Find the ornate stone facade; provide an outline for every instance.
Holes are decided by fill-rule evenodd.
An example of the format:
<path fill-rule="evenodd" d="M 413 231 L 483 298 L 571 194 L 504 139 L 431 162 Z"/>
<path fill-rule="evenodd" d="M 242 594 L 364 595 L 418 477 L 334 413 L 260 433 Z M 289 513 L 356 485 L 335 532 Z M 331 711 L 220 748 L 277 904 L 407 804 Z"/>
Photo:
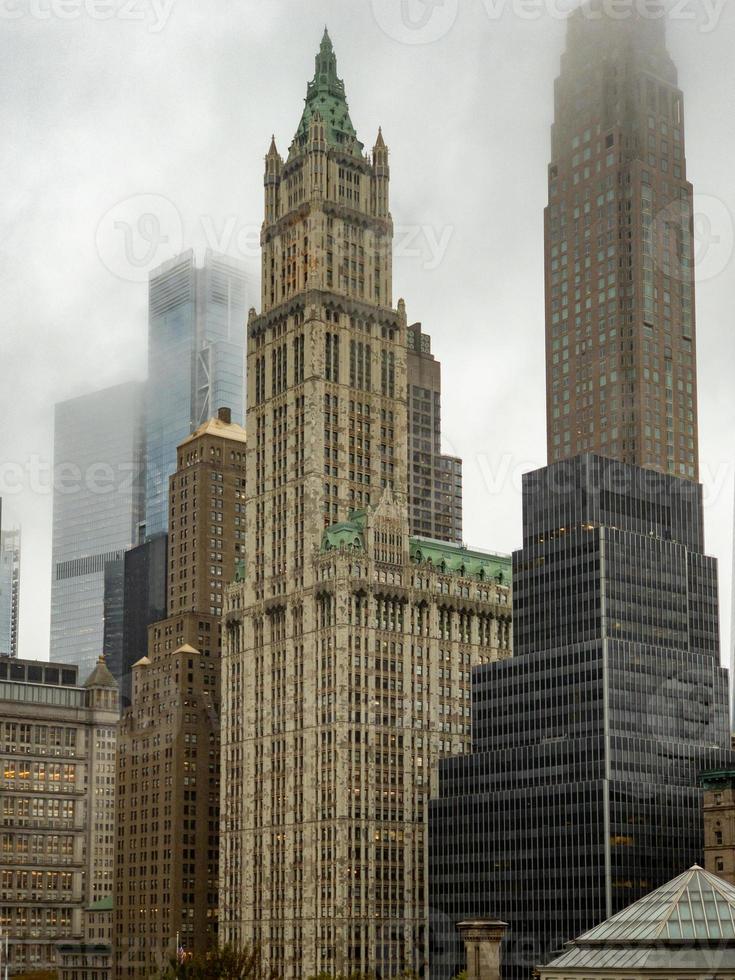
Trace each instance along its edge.
<path fill-rule="evenodd" d="M 388 207 L 388 152 L 380 133 L 369 159 L 355 137 L 330 41 L 325 32 L 303 116 L 285 162 L 272 144 L 266 159 L 262 314 L 250 316 L 248 338 L 246 561 L 242 582 L 226 591 L 223 665 L 220 930 L 222 941 L 261 943 L 268 964 L 285 978 L 356 969 L 390 977 L 405 967 L 422 968 L 427 960 L 425 811 L 438 757 L 467 750 L 470 736 L 470 671 L 474 664 L 511 655 L 510 561 L 500 557 L 409 537 L 407 493 L 407 322 L 403 303 L 391 306 L 391 219 Z"/>
<path fill-rule="evenodd" d="M 731 884 L 735 885 L 735 769 L 702 772 L 700 783 L 704 791 L 703 803 L 705 862 L 706 870 L 723 878 Z"/>
<path fill-rule="evenodd" d="M 115 740 L 119 716 L 117 684 L 102 659 L 82 685 L 78 666 L 0 657 L 0 798 L 3 826 L 0 842 L 0 928 L 9 942 L 7 952 L 9 975 L 56 969 L 56 941 L 82 938 L 84 909 L 91 903 L 112 895 L 115 850 Z"/>

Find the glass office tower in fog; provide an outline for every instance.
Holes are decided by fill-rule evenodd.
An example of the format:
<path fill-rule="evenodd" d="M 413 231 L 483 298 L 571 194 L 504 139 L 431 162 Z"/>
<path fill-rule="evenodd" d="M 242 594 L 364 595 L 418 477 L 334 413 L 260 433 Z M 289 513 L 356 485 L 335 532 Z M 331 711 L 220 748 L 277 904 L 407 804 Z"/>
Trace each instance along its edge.
<path fill-rule="evenodd" d="M 136 542 L 143 513 L 143 383 L 131 382 L 56 404 L 54 436 L 54 475 L 50 660 L 77 665 L 84 676 L 92 671 L 104 647 L 106 565 L 121 561 L 125 551 Z M 108 599 L 108 616 L 118 619 L 121 612 L 110 608 Z M 118 604 L 123 600 L 119 591 Z"/>
<path fill-rule="evenodd" d="M 514 658 L 475 669 L 473 676 L 473 754 L 441 763 L 439 796 L 430 808 L 430 903 L 432 910 L 432 978 L 451 978 L 462 966 L 462 956 L 456 922 L 481 916 L 497 917 L 511 924 L 504 954 L 504 976 L 525 979 L 560 946 L 703 859 L 702 795 L 697 778 L 702 770 L 731 766 L 726 671 L 720 667 L 716 560 L 705 556 L 700 485 L 587 454 L 526 476 L 523 489 L 523 548 L 513 556 Z"/>
<path fill-rule="evenodd" d="M 20 596 L 20 565 L 21 533 L 19 528 L 6 528 L 3 519 L 2 501 L 0 497 L 0 656 L 17 657 L 18 651 L 19 608 Z"/>
<path fill-rule="evenodd" d="M 245 328 L 248 304 L 248 281 L 241 263 L 207 250 L 202 267 L 197 267 L 194 252 L 190 250 L 162 265 L 151 274 L 149 296 L 148 380 L 146 414 L 146 474 L 145 519 L 147 536 L 168 530 L 168 482 L 176 467 L 176 447 L 200 425 L 215 415 L 220 408 L 230 408 L 232 421 L 242 425 L 244 420 Z"/>

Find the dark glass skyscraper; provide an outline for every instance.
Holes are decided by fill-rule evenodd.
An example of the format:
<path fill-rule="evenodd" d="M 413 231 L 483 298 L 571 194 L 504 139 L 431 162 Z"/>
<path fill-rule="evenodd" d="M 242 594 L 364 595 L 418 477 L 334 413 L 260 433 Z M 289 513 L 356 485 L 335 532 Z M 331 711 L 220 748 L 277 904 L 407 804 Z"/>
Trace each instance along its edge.
<path fill-rule="evenodd" d="M 232 421 L 242 425 L 244 419 L 245 327 L 248 305 L 248 280 L 241 263 L 207 250 L 202 267 L 197 266 L 193 251 L 189 251 L 165 263 L 151 274 L 149 296 L 149 365 L 146 404 L 146 488 L 145 511 L 146 534 L 150 536 L 168 530 L 168 500 L 169 478 L 176 469 L 176 447 L 221 408 L 230 408 Z"/>
<path fill-rule="evenodd" d="M 124 597 L 122 627 L 122 649 L 119 682 L 122 709 L 129 706 L 132 693 L 132 667 L 148 651 L 148 626 L 166 618 L 167 598 L 168 534 L 162 533 L 150 537 L 144 542 L 126 552 L 124 558 L 123 587 Z"/>
<path fill-rule="evenodd" d="M 430 808 L 430 902 L 432 910 L 431 977 L 451 977 L 463 963 L 456 922 L 478 916 L 495 916 L 511 924 L 505 950 L 505 977 L 525 978 L 559 946 L 703 859 L 703 831 L 698 772 L 731 764 L 726 671 L 720 667 L 716 561 L 705 556 L 700 485 L 589 454 L 528 474 L 523 487 L 523 548 L 514 555 L 514 658 L 475 669 L 473 680 L 473 754 L 441 763 L 440 795 Z"/>

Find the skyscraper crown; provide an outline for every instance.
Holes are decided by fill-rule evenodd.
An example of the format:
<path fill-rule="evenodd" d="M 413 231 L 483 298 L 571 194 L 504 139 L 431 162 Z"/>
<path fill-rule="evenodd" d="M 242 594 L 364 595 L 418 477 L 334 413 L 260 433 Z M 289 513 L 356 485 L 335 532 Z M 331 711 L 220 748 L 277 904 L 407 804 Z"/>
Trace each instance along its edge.
<path fill-rule="evenodd" d="M 315 74 L 313 80 L 308 83 L 304 110 L 291 149 L 292 154 L 304 146 L 308 138 L 310 124 L 317 114 L 324 123 L 326 141 L 329 147 L 338 148 L 357 157 L 362 157 L 363 144 L 356 139 L 356 131 L 350 119 L 344 84 L 337 74 L 336 57 L 326 26 L 320 47 L 315 59 Z"/>

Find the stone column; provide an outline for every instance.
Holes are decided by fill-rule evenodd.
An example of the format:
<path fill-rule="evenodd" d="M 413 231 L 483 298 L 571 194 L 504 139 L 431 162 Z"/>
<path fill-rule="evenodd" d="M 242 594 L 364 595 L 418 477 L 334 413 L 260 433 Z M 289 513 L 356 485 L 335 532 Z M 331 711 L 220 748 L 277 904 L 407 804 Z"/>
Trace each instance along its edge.
<path fill-rule="evenodd" d="M 477 919 L 460 922 L 457 926 L 465 946 L 467 980 L 500 980 L 500 946 L 508 923 L 494 919 Z"/>

